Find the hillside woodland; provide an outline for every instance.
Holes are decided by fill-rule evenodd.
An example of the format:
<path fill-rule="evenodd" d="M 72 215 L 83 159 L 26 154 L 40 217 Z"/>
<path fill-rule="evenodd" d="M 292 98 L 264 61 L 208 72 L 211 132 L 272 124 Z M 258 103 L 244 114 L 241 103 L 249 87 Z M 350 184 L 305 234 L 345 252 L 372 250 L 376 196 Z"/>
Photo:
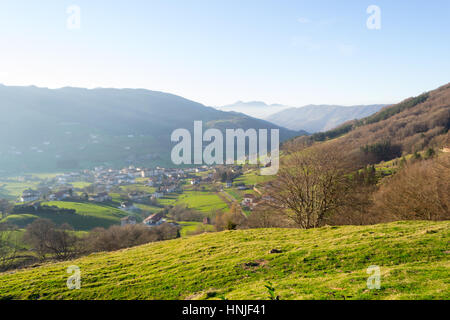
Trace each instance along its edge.
<path fill-rule="evenodd" d="M 330 131 L 292 139 L 283 145 L 284 158 L 278 177 L 266 185 L 268 210 L 275 209 L 285 211 L 294 225 L 303 228 L 314 227 L 326 224 L 365 224 L 399 220 L 419 219 L 424 220 L 442 220 L 450 218 L 450 155 L 448 148 L 450 144 L 450 83 L 437 89 L 406 100 L 398 104 L 384 108 L 375 114 L 360 120 L 350 122 Z"/>

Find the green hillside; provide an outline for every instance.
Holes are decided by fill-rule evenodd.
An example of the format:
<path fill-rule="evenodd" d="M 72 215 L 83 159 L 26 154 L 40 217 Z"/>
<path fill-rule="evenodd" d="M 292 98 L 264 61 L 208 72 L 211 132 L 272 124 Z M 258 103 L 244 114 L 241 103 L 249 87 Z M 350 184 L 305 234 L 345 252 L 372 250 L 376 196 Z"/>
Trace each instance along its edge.
<path fill-rule="evenodd" d="M 213 193 L 197 191 L 186 191 L 180 195 L 176 203 L 177 204 L 186 205 L 191 208 L 193 208 L 204 213 L 211 213 L 211 211 L 223 209 L 224 210 L 228 208 L 227 204 L 220 198 L 217 194 Z"/>
<path fill-rule="evenodd" d="M 37 212 L 30 209 L 30 212 L 11 214 L 4 219 L 0 219 L 0 223 L 9 223 L 24 228 L 38 218 L 43 218 L 52 220 L 55 223 L 59 225 L 65 223 L 67 223 L 76 230 L 90 230 L 96 227 L 107 227 L 120 223 L 120 219 L 128 215 L 126 212 L 112 206 L 96 203 L 89 203 L 62 201 L 51 201 L 42 203 L 43 206 L 54 206 L 63 209 L 68 209 L 75 210 L 75 212 L 54 212 L 44 208 L 40 211 Z"/>
<path fill-rule="evenodd" d="M 101 165 L 117 167 L 122 167 L 130 164 L 150 166 L 171 166 L 170 153 L 172 147 L 171 134 L 175 129 L 184 128 L 193 131 L 194 121 L 199 120 L 203 121 L 204 128 L 216 128 L 222 130 L 234 128 L 274 129 L 279 128 L 282 141 L 306 132 L 288 130 L 263 120 L 256 119 L 242 114 L 225 112 L 167 93 L 138 89 L 101 89 L 63 88 L 54 90 L 34 87 L 13 87 L 0 85 L 0 137 L 5 137 L 0 140 L 0 176 L 26 172 L 47 172 L 71 170 Z"/>
<path fill-rule="evenodd" d="M 0 274 L 0 298 L 5 299 L 217 299 L 223 297 L 230 299 L 265 299 L 269 296 L 264 285 L 270 280 L 281 299 L 450 299 L 449 256 L 450 222 L 432 222 L 410 221 L 368 226 L 327 227 L 307 230 L 289 229 L 255 229 L 207 234 L 151 244 L 116 252 L 95 254 L 73 261 L 45 265 L 40 267 Z M 81 268 L 81 290 L 70 290 L 66 289 L 67 267 L 75 264 Z M 367 267 L 377 264 L 381 269 L 381 289 L 367 290 Z M 279 249 L 282 253 L 269 253 L 273 249 Z"/>

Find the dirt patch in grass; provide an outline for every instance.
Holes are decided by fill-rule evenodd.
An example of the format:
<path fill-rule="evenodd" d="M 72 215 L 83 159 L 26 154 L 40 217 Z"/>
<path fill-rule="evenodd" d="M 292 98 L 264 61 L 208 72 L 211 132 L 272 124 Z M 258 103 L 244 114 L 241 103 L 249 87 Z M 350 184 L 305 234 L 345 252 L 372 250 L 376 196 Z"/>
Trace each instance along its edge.
<path fill-rule="evenodd" d="M 251 270 L 255 268 L 266 266 L 268 263 L 268 261 L 263 259 L 258 259 L 260 260 L 257 260 L 249 262 L 243 264 L 243 268 L 247 270 Z"/>

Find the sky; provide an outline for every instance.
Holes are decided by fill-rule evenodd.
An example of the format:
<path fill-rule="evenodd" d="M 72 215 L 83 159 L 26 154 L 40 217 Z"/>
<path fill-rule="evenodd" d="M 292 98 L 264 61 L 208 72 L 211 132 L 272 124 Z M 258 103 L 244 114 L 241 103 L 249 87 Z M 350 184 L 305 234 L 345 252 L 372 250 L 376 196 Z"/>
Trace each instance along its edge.
<path fill-rule="evenodd" d="M 94 88 L 98 87 L 141 88 L 172 93 L 211 106 L 227 105 L 238 100 L 249 101 L 255 100 L 294 106 L 310 104 L 334 104 L 347 105 L 385 103 L 394 103 L 448 83 L 450 78 L 450 0 L 345 1 L 257 0 L 70 0 L 0 0 L 0 83 L 7 85 L 32 85 L 55 88 L 68 86 Z M 373 12 L 366 12 L 372 4 L 380 9 L 379 29 L 368 28 L 367 20 L 373 21 Z"/>

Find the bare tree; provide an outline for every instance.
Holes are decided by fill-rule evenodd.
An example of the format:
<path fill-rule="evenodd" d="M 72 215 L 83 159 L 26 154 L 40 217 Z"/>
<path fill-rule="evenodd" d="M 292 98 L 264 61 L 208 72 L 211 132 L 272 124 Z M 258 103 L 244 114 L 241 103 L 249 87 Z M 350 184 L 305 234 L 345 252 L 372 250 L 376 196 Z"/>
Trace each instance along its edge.
<path fill-rule="evenodd" d="M 307 229 L 317 227 L 321 225 L 326 217 L 334 212 L 346 202 L 346 192 L 348 188 L 348 181 L 344 174 L 344 163 L 338 151 L 330 149 L 321 149 L 315 148 L 301 151 L 287 156 L 279 172 L 277 179 L 270 183 L 267 188 L 268 191 L 267 204 L 278 210 L 285 212 L 295 223 L 298 227 Z"/>
<path fill-rule="evenodd" d="M 224 213 L 218 213 L 215 218 L 215 227 L 217 231 L 232 230 L 236 229 L 244 223 L 246 219 L 239 204 L 237 202 L 233 202 L 229 211 Z"/>
<path fill-rule="evenodd" d="M 365 225 L 375 223 L 377 223 L 370 211 L 373 204 L 373 194 L 378 187 L 374 184 L 368 184 L 360 181 L 348 180 L 348 191 L 345 195 L 344 201 L 341 201 L 341 205 L 337 208 L 334 214 L 326 217 L 324 223 L 331 225 Z"/>
<path fill-rule="evenodd" d="M 4 199 L 0 199 L 0 208 L 1 218 L 5 218 L 10 210 L 14 207 L 14 205 L 11 201 Z"/>
<path fill-rule="evenodd" d="M 14 264 L 17 257 L 18 249 L 18 240 L 15 232 L 15 228 L 9 225 L 5 224 L 0 224 L 0 271 L 7 269 Z"/>
<path fill-rule="evenodd" d="M 42 260 L 44 260 L 48 254 L 59 260 L 64 260 L 72 258 L 76 255 L 77 250 L 76 249 L 77 237 L 70 232 L 70 226 L 64 225 L 59 228 L 56 227 L 53 222 L 47 219 L 37 219 L 27 227 L 24 237 L 25 241 L 30 244 Z"/>
<path fill-rule="evenodd" d="M 450 218 L 450 155 L 444 153 L 438 157 L 428 160 L 416 161 L 407 165 L 392 177 L 383 183 L 378 192 L 374 194 L 375 203 L 372 214 L 380 221 L 401 220 L 445 220 Z"/>
<path fill-rule="evenodd" d="M 252 212 L 248 217 L 243 226 L 243 227 L 248 228 L 279 228 L 294 227 L 292 220 L 287 217 L 281 212 L 277 210 L 272 210 L 274 209 L 263 202 L 257 205 Z"/>
<path fill-rule="evenodd" d="M 157 241 L 172 239 L 179 237 L 179 228 L 170 224 L 166 223 L 159 226 L 150 228 L 142 224 L 138 225 L 112 226 L 107 229 L 101 228 L 97 228 L 91 231 L 83 240 L 83 248 L 88 252 L 111 251 L 118 250 Z"/>

